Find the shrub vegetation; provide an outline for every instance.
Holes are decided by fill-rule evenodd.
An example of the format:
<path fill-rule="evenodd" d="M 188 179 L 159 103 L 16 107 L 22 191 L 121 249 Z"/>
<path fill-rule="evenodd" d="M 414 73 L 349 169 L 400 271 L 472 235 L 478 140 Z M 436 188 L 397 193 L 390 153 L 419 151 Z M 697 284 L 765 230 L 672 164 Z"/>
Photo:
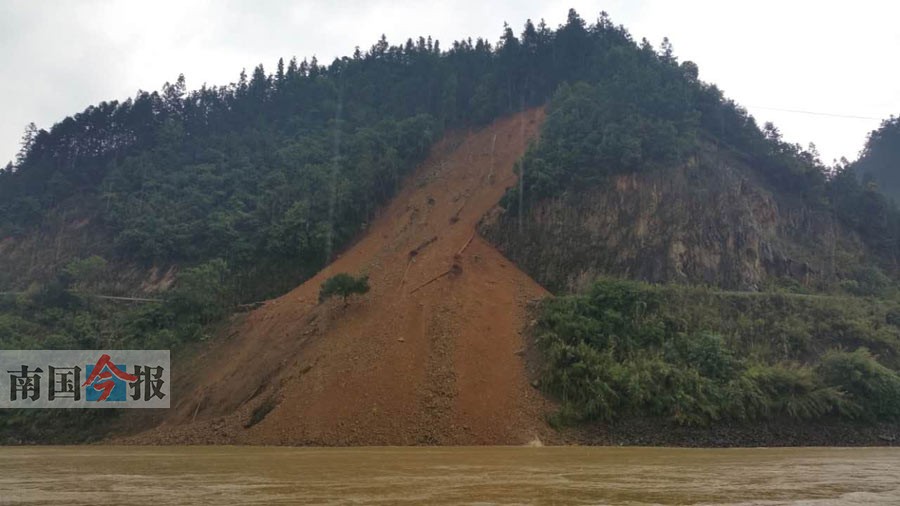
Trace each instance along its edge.
<path fill-rule="evenodd" d="M 327 279 L 321 286 L 319 297 L 319 303 L 323 302 L 331 297 L 338 296 L 342 297 L 344 304 L 346 305 L 348 298 L 354 294 L 364 294 L 369 291 L 368 276 L 363 276 L 355 277 L 346 273 L 341 273 Z"/>
<path fill-rule="evenodd" d="M 900 331 L 892 318 L 898 304 L 859 298 L 774 294 L 733 294 L 697 288 L 654 286 L 629 281 L 607 280 L 596 283 L 588 293 L 548 299 L 542 304 L 534 335 L 545 360 L 543 387 L 563 402 L 559 417 L 565 421 L 608 421 L 631 416 L 651 416 L 686 425 L 704 425 L 719 421 L 747 421 L 777 419 L 808 419 L 827 416 L 873 420 L 892 420 L 900 417 L 900 376 L 897 371 L 900 354 Z"/>

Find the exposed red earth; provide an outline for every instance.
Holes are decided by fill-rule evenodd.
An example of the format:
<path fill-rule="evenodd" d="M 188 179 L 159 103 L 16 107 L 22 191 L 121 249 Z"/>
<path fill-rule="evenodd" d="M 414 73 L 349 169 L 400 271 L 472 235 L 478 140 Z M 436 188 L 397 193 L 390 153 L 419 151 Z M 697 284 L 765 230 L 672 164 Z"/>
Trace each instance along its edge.
<path fill-rule="evenodd" d="M 407 445 L 474 445 L 523 444 L 538 438 L 554 438 L 543 417 L 552 407 L 531 385 L 525 362 L 526 305 L 548 293 L 475 233 L 479 220 L 496 208 L 506 189 L 518 181 L 512 167 L 538 133 L 544 110 L 536 109 L 502 119 L 480 130 L 452 132 L 434 146 L 427 160 L 405 179 L 401 190 L 370 224 L 366 233 L 324 270 L 290 292 L 235 320 L 226 334 L 190 361 L 191 371 L 178 367 L 173 405 L 154 428 L 118 441 L 157 444 Z M 351 298 L 346 306 L 339 298 L 318 304 L 318 290 L 325 279 L 339 273 L 368 274 L 371 291 Z"/>

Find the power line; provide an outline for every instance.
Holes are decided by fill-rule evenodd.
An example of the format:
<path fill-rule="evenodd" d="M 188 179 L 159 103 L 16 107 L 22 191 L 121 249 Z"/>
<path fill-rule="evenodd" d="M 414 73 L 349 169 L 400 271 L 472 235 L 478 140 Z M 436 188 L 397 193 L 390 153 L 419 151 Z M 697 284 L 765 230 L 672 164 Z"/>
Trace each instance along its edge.
<path fill-rule="evenodd" d="M 831 117 L 852 119 L 873 120 L 879 121 L 885 118 L 879 118 L 864 116 L 852 115 L 848 115 L 829 113 L 800 110 L 787 109 L 759 106 L 747 106 L 750 108 L 784 112 Z"/>
<path fill-rule="evenodd" d="M 107 300 L 134 302 L 163 302 L 162 299 L 132 297 L 112 296 L 77 292 L 73 290 L 65 290 L 68 292 L 78 295 L 97 298 Z M 21 295 L 27 292 L 9 292 L 5 291 L 0 293 L 0 296 L 13 295 Z"/>

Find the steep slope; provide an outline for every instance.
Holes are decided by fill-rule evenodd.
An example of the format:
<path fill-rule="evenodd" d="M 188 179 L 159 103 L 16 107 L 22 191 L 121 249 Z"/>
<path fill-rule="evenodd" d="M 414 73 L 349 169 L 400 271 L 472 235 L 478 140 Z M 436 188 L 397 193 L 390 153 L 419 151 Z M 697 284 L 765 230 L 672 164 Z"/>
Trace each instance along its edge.
<path fill-rule="evenodd" d="M 564 292 L 579 291 L 603 274 L 654 282 L 676 282 L 754 291 L 781 284 L 821 288 L 834 280 L 850 277 L 861 262 L 877 263 L 858 235 L 837 220 L 829 207 L 812 207 L 795 194 L 779 190 L 733 154 L 723 153 L 704 143 L 691 160 L 665 169 L 618 174 L 599 184 L 574 189 L 561 195 L 536 202 L 526 214 L 523 232 L 519 232 L 517 214 L 498 212 L 483 223 L 480 231 L 516 264 L 549 290 Z"/>
<path fill-rule="evenodd" d="M 543 120 L 543 110 L 533 110 L 500 120 L 479 132 L 451 134 L 435 146 L 426 162 L 407 181 L 398 195 L 369 226 L 368 233 L 324 270 L 299 287 L 234 323 L 228 341 L 217 345 L 190 364 L 182 364 L 175 372 L 176 399 L 159 426 L 129 441 L 161 443 L 229 443 L 337 445 L 482 444 L 521 444 L 546 434 L 544 401 L 530 385 L 524 361 L 523 329 L 526 304 L 547 293 L 475 233 L 476 225 L 516 180 L 512 168 Z M 324 279 L 341 272 L 368 274 L 372 291 L 344 306 L 339 300 L 318 304 L 318 290 Z"/>

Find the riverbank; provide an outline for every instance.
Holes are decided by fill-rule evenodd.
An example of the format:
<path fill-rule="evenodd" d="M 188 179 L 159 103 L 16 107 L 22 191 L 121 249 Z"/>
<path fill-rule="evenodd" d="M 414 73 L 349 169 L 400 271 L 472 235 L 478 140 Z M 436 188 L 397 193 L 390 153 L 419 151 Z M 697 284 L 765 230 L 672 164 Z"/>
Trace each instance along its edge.
<path fill-rule="evenodd" d="M 900 423 L 879 423 L 871 424 L 838 420 L 806 422 L 786 421 L 743 424 L 716 425 L 708 427 L 695 427 L 681 426 L 650 419 L 638 419 L 618 422 L 614 424 L 564 429 L 560 434 L 571 443 L 595 446 L 636 446 L 702 448 L 760 447 L 867 447 L 900 446 Z"/>

